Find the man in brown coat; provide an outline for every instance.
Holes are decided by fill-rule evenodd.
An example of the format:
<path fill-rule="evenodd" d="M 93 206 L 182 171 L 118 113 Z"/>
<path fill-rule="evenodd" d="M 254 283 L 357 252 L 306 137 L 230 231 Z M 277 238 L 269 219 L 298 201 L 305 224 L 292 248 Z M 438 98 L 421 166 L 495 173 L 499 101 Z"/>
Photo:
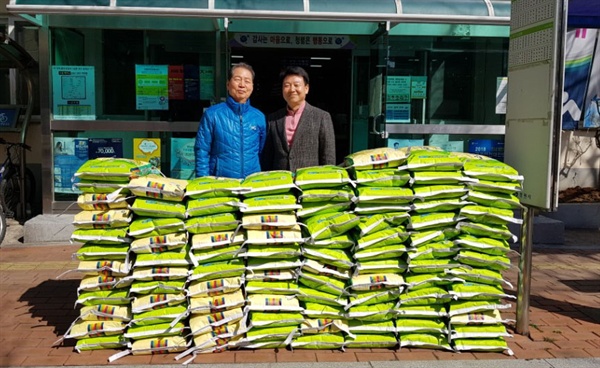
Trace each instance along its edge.
<path fill-rule="evenodd" d="M 306 96 L 309 91 L 309 76 L 303 68 L 295 66 L 285 68 L 281 75 L 283 97 L 288 105 L 268 116 L 267 138 L 262 155 L 262 170 L 286 170 L 295 171 L 299 168 L 324 165 L 335 165 L 336 160 L 335 137 L 332 119 L 330 113 L 306 103 Z"/>

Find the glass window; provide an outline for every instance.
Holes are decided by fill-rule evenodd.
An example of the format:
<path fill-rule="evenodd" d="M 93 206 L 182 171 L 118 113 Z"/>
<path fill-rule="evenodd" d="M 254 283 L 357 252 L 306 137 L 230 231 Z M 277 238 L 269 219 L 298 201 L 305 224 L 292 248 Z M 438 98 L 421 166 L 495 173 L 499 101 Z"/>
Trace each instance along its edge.
<path fill-rule="evenodd" d="M 458 36 L 420 37 L 394 36 L 390 38 L 390 55 L 388 63 L 387 92 L 387 104 L 396 103 L 403 106 L 386 106 L 388 122 L 390 115 L 397 117 L 395 123 L 430 124 L 476 124 L 491 125 L 504 124 L 505 115 L 496 112 L 496 93 L 499 78 L 507 76 L 507 66 L 508 38 Z"/>

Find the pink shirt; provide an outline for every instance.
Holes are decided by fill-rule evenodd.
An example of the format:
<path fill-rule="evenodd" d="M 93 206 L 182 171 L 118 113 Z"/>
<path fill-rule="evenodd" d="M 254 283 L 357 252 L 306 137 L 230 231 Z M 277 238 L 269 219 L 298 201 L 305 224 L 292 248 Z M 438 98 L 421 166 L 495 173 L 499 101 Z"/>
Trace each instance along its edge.
<path fill-rule="evenodd" d="M 287 113 L 285 120 L 285 127 L 287 142 L 289 147 L 291 148 L 293 141 L 294 136 L 298 126 L 299 121 L 303 112 L 305 108 L 306 102 L 303 102 L 301 106 L 295 111 L 288 108 Z"/>

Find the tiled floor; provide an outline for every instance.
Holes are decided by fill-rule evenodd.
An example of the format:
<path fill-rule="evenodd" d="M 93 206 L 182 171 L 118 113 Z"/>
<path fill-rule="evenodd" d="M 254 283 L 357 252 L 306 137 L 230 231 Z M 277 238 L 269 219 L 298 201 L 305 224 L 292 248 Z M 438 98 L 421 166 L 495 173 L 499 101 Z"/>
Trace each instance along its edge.
<path fill-rule="evenodd" d="M 404 360 L 419 360 L 524 359 L 600 357 L 600 237 L 598 232 L 572 232 L 567 233 L 567 245 L 560 247 L 534 249 L 531 285 L 529 336 L 517 335 L 508 339 L 509 346 L 514 352 L 513 356 L 497 353 L 456 353 L 424 349 L 349 349 L 345 352 L 301 350 L 289 351 L 262 350 L 250 351 L 233 351 L 198 356 L 193 363 L 346 362 Z M 79 313 L 73 308 L 80 277 L 79 273 L 70 273 L 59 279 L 55 278 L 65 271 L 76 267 L 77 262 L 71 260 L 71 255 L 79 245 L 53 245 L 33 246 L 0 247 L 0 366 L 35 366 L 176 364 L 175 354 L 128 356 L 109 364 L 107 358 L 117 351 L 109 350 L 78 353 L 73 351 L 74 341 L 66 341 L 54 348 L 53 344 L 62 336 Z M 504 275 L 515 287 L 512 293 L 516 295 L 517 266 Z M 516 308 L 513 302 L 513 308 L 502 313 L 504 317 L 516 319 Z M 569 247 L 569 243 L 597 245 L 593 247 Z M 518 254 L 513 253 L 513 265 L 518 265 Z M 514 324 L 509 329 L 514 334 Z"/>

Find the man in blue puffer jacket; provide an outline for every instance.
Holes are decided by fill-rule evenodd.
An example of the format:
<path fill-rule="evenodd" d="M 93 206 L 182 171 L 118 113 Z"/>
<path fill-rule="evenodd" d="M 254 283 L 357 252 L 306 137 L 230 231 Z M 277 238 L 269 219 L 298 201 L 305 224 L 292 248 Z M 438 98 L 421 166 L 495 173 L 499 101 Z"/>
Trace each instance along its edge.
<path fill-rule="evenodd" d="M 244 178 L 253 173 L 261 171 L 259 156 L 265 144 L 266 132 L 266 119 L 264 114 L 250 105 L 250 96 L 253 90 L 254 71 L 250 65 L 243 63 L 238 63 L 231 68 L 227 84 L 228 96 L 225 102 L 220 103 L 209 108 L 204 113 L 200 122 L 195 142 L 196 166 L 196 176 L 215 176 L 235 178 Z"/>

